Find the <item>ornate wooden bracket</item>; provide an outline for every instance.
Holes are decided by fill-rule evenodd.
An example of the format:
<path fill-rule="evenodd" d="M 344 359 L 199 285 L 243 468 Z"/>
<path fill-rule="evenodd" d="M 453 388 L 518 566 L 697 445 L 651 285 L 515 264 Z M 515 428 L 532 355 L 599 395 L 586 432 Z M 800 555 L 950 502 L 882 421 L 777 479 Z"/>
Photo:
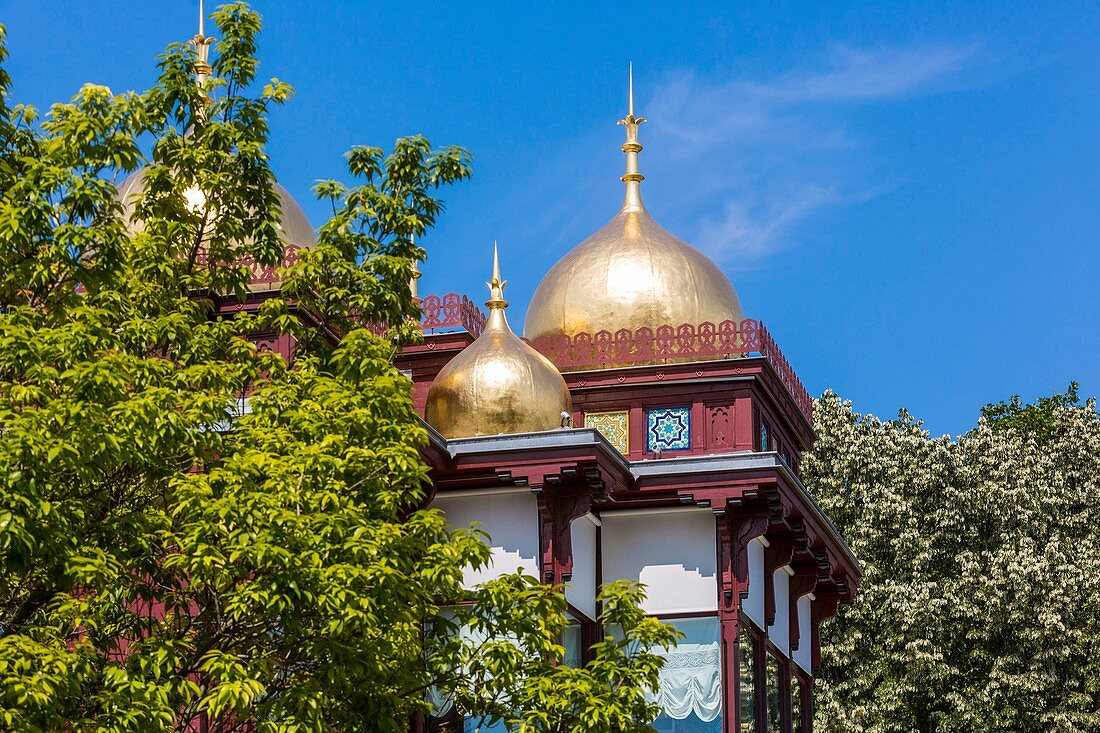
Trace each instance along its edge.
<path fill-rule="evenodd" d="M 821 659 L 820 648 L 820 627 L 821 623 L 835 615 L 840 599 L 840 595 L 834 587 L 823 591 L 815 592 L 815 598 L 811 606 L 812 650 L 812 665 L 815 676 L 820 668 Z"/>
<path fill-rule="evenodd" d="M 792 537 L 787 536 L 769 536 L 770 545 L 765 549 L 764 558 L 764 612 L 766 625 L 770 626 L 774 623 L 776 612 L 774 586 L 774 572 L 780 568 L 790 564 L 794 558 L 795 543 Z"/>
<path fill-rule="evenodd" d="M 569 582 L 572 576 L 573 558 L 570 526 L 573 520 L 583 516 L 592 510 L 593 496 L 591 492 L 585 489 L 566 489 L 562 488 L 549 491 L 539 488 L 537 497 L 540 523 L 540 550 L 543 581 L 550 584 Z"/>
<path fill-rule="evenodd" d="M 815 563 L 804 563 L 796 562 L 793 566 L 795 573 L 789 580 L 789 631 L 790 647 L 792 651 L 799 649 L 800 637 L 800 632 L 797 601 L 802 597 L 814 591 L 818 583 L 818 570 Z"/>
<path fill-rule="evenodd" d="M 765 533 L 769 526 L 770 512 L 766 511 L 742 509 L 727 511 L 723 521 L 718 522 L 719 533 L 720 589 L 720 613 L 725 616 L 739 617 L 741 602 L 749 593 L 749 575 L 748 544 L 750 540 Z"/>

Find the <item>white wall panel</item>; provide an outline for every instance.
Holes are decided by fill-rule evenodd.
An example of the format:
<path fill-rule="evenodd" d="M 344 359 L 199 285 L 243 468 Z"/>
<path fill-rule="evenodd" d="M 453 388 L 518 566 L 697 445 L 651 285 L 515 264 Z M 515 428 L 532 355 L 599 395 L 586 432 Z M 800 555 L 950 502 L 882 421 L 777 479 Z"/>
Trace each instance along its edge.
<path fill-rule="evenodd" d="M 749 586 L 748 596 L 744 599 L 742 607 L 745 614 L 755 622 L 759 628 L 764 629 L 764 552 L 765 546 L 760 538 L 752 538 L 748 544 Z"/>
<path fill-rule="evenodd" d="M 798 609 L 799 639 L 798 649 L 793 654 L 793 661 L 806 672 L 812 675 L 812 624 L 811 607 L 813 596 L 812 594 L 802 596 L 795 601 Z"/>
<path fill-rule="evenodd" d="M 464 571 L 464 586 L 471 587 L 521 568 L 525 573 L 539 577 L 539 528 L 537 500 L 528 489 L 517 491 L 465 492 L 446 493 L 436 498 L 432 506 L 443 511 L 452 527 L 465 528 L 476 522 L 489 534 L 492 556 L 488 566 L 479 570 L 468 568 Z"/>
<path fill-rule="evenodd" d="M 598 528 L 596 519 L 589 514 L 574 520 L 570 525 L 573 559 L 572 579 L 566 586 L 566 596 L 568 601 L 591 619 L 596 619 L 596 567 L 597 557 L 596 553 Z"/>
<path fill-rule="evenodd" d="M 778 649 L 789 657 L 790 653 L 789 614 L 790 599 L 789 594 L 789 567 L 783 567 L 774 571 L 772 584 L 773 588 L 776 613 L 773 623 L 768 630 L 768 637 Z"/>
<path fill-rule="evenodd" d="M 647 598 L 642 607 L 650 614 L 697 612 L 717 611 L 716 547 L 716 528 L 714 516 L 708 509 L 688 508 L 684 509 L 605 513 L 601 518 L 603 524 L 601 537 L 603 582 L 609 583 L 619 579 L 637 580 L 647 586 Z"/>

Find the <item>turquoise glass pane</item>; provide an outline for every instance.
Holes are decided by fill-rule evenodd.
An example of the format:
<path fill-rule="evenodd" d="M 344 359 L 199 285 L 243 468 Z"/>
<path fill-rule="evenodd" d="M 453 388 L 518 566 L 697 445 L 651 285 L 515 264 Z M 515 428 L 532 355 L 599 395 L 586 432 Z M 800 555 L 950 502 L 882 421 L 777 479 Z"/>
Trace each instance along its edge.
<path fill-rule="evenodd" d="M 722 721 L 721 716 L 709 722 L 703 722 L 697 717 L 693 715 L 683 720 L 676 720 L 662 714 L 653 724 L 654 729 L 659 733 L 722 733 Z"/>
<path fill-rule="evenodd" d="M 565 649 L 565 656 L 563 660 L 563 664 L 568 667 L 579 668 L 583 666 L 582 660 L 583 656 L 583 636 L 581 627 L 578 625 L 569 625 L 563 634 L 562 643 Z"/>
<path fill-rule="evenodd" d="M 767 709 L 768 718 L 767 729 L 770 733 L 781 733 L 782 709 L 782 702 L 780 682 L 780 672 L 779 663 L 773 655 L 769 653 L 766 656 Z"/>
<path fill-rule="evenodd" d="M 739 692 L 740 702 L 739 733 L 756 733 L 756 717 L 755 660 L 756 645 L 749 631 L 746 627 L 741 631 L 738 642 L 739 664 Z"/>

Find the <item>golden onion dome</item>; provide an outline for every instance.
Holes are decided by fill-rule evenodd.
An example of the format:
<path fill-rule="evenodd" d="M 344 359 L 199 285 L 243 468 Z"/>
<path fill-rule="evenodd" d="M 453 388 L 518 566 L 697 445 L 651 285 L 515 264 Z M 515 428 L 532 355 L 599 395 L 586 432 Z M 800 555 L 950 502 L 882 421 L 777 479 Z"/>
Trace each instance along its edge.
<path fill-rule="evenodd" d="M 304 211 L 289 192 L 282 186 L 276 182 L 274 187 L 279 199 L 279 210 L 281 215 L 280 230 L 280 238 L 286 243 L 308 248 L 313 247 L 316 241 L 314 230 Z M 144 170 L 139 169 L 125 178 L 118 188 L 118 197 L 124 208 L 124 218 L 130 223 L 137 201 L 144 192 Z M 192 206 L 202 206 L 206 200 L 202 193 L 196 189 L 190 189 L 183 194 Z M 131 223 L 135 229 L 141 228 L 139 223 Z"/>
<path fill-rule="evenodd" d="M 562 413 L 571 413 L 571 397 L 565 381 L 555 366 L 512 332 L 505 317 L 506 302 L 503 298 L 504 281 L 500 280 L 499 261 L 494 247 L 493 277 L 490 283 L 489 318 L 484 332 L 441 370 L 429 390 L 426 405 L 426 421 L 446 438 L 454 438 L 543 431 L 561 427 Z"/>
<path fill-rule="evenodd" d="M 310 248 L 316 244 L 314 230 L 305 213 L 287 190 L 273 180 L 273 185 L 279 200 L 280 224 L 280 237 L 285 244 L 299 247 Z M 198 32 L 189 42 L 195 49 L 196 55 L 195 68 L 196 76 L 195 81 L 203 96 L 195 112 L 199 117 L 206 117 L 206 108 L 214 102 L 211 97 L 209 51 L 216 38 L 206 36 L 204 28 L 205 18 L 203 4 L 200 0 Z M 141 223 L 133 218 L 134 209 L 145 189 L 144 167 L 127 176 L 119 186 L 117 192 L 118 199 L 123 206 L 124 218 L 132 232 L 141 231 Z M 196 187 L 183 192 L 191 211 L 201 210 L 206 204 L 206 195 Z"/>
<path fill-rule="evenodd" d="M 275 181 L 274 187 L 279 200 L 280 224 L 280 238 L 285 244 L 305 248 L 312 248 L 316 242 L 313 228 L 305 213 L 289 192 Z M 132 218 L 137 203 L 144 191 L 144 169 L 139 169 L 125 178 L 118 188 L 118 199 L 123 206 L 124 219 L 133 234 L 141 229 L 141 223 Z M 205 205 L 205 197 L 201 190 L 189 189 L 183 193 L 189 205 L 195 210 Z M 250 289 L 256 290 L 278 289 L 278 282 L 253 283 Z"/>
<path fill-rule="evenodd" d="M 528 339 L 585 333 L 632 331 L 685 324 L 717 323 L 743 318 L 740 302 L 728 278 L 706 255 L 667 231 L 653 219 L 641 201 L 640 186 L 645 177 L 638 170 L 638 154 L 642 149 L 636 131 L 645 118 L 634 117 L 632 83 L 628 116 L 618 122 L 626 127 L 627 139 L 622 148 L 627 157 L 626 174 L 620 178 L 627 185 L 623 205 L 612 220 L 560 259 L 540 282 L 527 309 L 524 334 Z"/>

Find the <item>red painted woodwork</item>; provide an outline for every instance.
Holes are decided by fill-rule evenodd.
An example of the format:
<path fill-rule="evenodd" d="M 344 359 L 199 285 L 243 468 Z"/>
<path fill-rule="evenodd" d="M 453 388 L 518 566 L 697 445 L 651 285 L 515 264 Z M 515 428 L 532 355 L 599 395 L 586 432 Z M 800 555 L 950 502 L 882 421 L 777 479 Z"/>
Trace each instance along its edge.
<path fill-rule="evenodd" d="M 790 645 L 792 653 L 799 648 L 801 632 L 799 625 L 797 602 L 801 597 L 814 592 L 817 585 L 819 570 L 816 563 L 810 564 L 795 562 L 792 566 L 794 573 L 789 582 L 789 597 L 788 622 Z"/>
<path fill-rule="evenodd" d="M 543 583 L 559 584 L 571 581 L 573 562 L 571 536 L 571 525 L 573 521 L 585 515 L 591 510 L 593 499 L 591 488 L 575 489 L 549 488 L 545 486 L 538 492 L 538 502 L 540 525 L 540 548 Z"/>
<path fill-rule="evenodd" d="M 718 544 L 718 612 L 723 678 L 724 731 L 738 733 L 738 638 L 744 632 L 741 605 L 749 590 L 748 543 L 761 535 L 768 541 L 763 579 L 766 625 L 757 642 L 762 665 L 768 648 L 766 629 L 776 617 L 772 572 L 788 564 L 793 570 L 788 617 L 792 650 L 807 641 L 800 638 L 796 599 L 812 592 L 813 665 L 820 664 L 818 625 L 854 594 L 860 571 L 839 537 L 793 474 L 780 463 L 751 464 L 734 470 L 712 469 L 633 473 L 631 466 L 653 458 L 645 452 L 645 410 L 660 406 L 690 406 L 692 422 L 691 448 L 663 458 L 759 451 L 760 421 L 767 423 L 770 441 L 785 455 L 792 471 L 814 442 L 809 397 L 767 331 L 753 318 L 737 323 L 588 336 L 532 343 L 558 364 L 574 367 L 563 373 L 573 397 L 573 425 L 583 427 L 585 413 L 624 410 L 629 414 L 629 453 L 626 460 L 590 429 L 590 440 L 549 448 L 525 447 L 486 451 L 452 451 L 436 436 L 427 452 L 433 490 L 447 492 L 501 485 L 529 485 L 538 496 L 542 580 L 557 584 L 567 581 L 572 572 L 571 522 L 590 510 L 598 516 L 605 507 L 660 507 L 691 503 L 710 508 L 715 515 Z M 451 294 L 449 300 L 425 298 L 424 342 L 404 348 L 395 363 L 412 376 L 414 400 L 421 411 L 430 384 L 449 360 L 473 341 L 480 329 L 470 300 Z M 635 362 L 647 348 L 673 361 L 632 367 L 599 368 L 629 348 Z M 785 708 L 783 728 L 791 728 L 790 710 Z"/>
<path fill-rule="evenodd" d="M 709 451 L 722 452 L 733 448 L 733 435 L 732 406 L 724 404 L 707 404 L 706 421 L 705 425 L 707 436 L 706 446 Z"/>
<path fill-rule="evenodd" d="M 815 598 L 811 605 L 812 651 L 812 671 L 816 675 L 820 667 L 821 662 L 820 643 L 820 623 L 834 616 L 842 596 L 834 590 L 827 590 L 822 592 L 815 592 Z"/>
<path fill-rule="evenodd" d="M 769 544 L 764 553 L 764 559 L 765 607 L 764 611 L 765 625 L 769 627 L 774 623 L 776 613 L 774 587 L 774 572 L 792 562 L 795 550 L 795 542 L 790 536 L 779 536 L 769 536 Z"/>
<path fill-rule="evenodd" d="M 250 284 L 255 285 L 264 285 L 269 286 L 279 283 L 282 279 L 279 275 L 280 270 L 294 265 L 298 260 L 301 247 L 295 244 L 286 244 L 281 260 L 277 263 L 270 265 L 258 263 L 252 253 L 243 253 L 232 265 L 247 267 L 250 271 Z M 197 259 L 199 263 L 204 264 L 208 262 L 205 251 L 199 253 Z"/>
<path fill-rule="evenodd" d="M 476 337 L 482 333 L 486 324 L 486 316 L 467 296 L 456 293 L 449 293 L 443 296 L 429 295 L 419 300 L 419 305 L 422 313 L 421 326 L 426 332 L 444 328 L 462 328 Z"/>
<path fill-rule="evenodd" d="M 431 334 L 424 334 L 423 342 L 405 347 L 395 358 L 395 366 L 407 374 L 413 383 L 412 394 L 415 409 L 423 416 L 428 392 L 433 381 L 445 365 L 476 338 L 471 332 L 463 331 Z"/>

